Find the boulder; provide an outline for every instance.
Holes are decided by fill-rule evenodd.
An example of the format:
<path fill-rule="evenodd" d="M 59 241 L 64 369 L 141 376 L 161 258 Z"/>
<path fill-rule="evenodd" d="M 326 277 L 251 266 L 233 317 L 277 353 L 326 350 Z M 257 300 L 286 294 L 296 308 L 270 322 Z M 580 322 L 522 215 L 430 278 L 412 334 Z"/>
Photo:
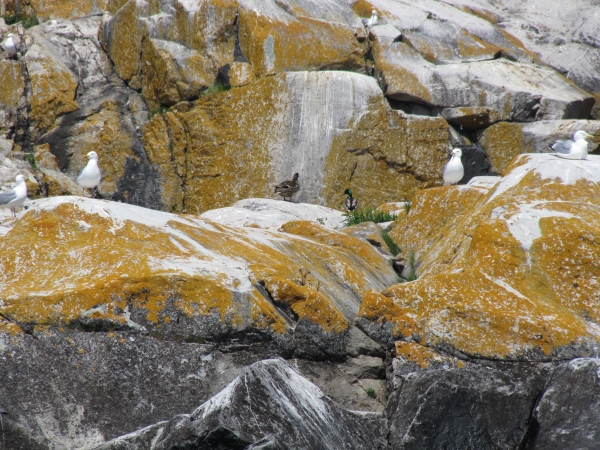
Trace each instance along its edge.
<path fill-rule="evenodd" d="M 518 155 L 524 153 L 552 153 L 553 151 L 550 147 L 558 140 L 573 139 L 574 132 L 580 129 L 584 130 L 594 137 L 588 140 L 588 150 L 591 154 L 600 150 L 600 121 L 584 120 L 558 120 L 556 121 L 538 121 L 530 123 L 512 123 L 502 122 L 491 126 L 480 133 L 480 138 L 478 142 L 488 155 L 494 170 L 498 173 L 503 173 L 514 158 Z"/>
<path fill-rule="evenodd" d="M 582 358 L 563 363 L 554 370 L 533 411 L 529 434 L 525 448 L 530 449 L 548 449 L 560 447 L 566 448 L 591 449 L 596 448 L 600 432 L 600 427 L 597 420 L 600 410 L 599 394 L 600 360 L 596 358 Z"/>
<path fill-rule="evenodd" d="M 122 437 L 94 448 L 98 450 L 125 449 L 167 449 L 191 445 L 198 448 L 215 448 L 215 446 L 231 448 L 267 448 L 380 449 L 387 448 L 384 423 L 380 415 L 359 414 L 341 409 L 318 388 L 280 360 L 265 360 L 250 366 L 222 391 L 191 413 L 177 416 L 170 420 Z"/>
<path fill-rule="evenodd" d="M 598 183 L 600 157 L 593 155 L 582 161 L 566 160 L 543 154 L 526 154 L 515 159 L 500 182 L 476 183 L 466 186 L 437 188 L 419 192 L 407 216 L 390 233 L 418 278 L 415 282 L 395 285 L 380 293 L 373 292 L 366 296 L 361 306 L 358 324 L 371 338 L 391 345 L 398 340 L 409 340 L 462 357 L 524 361 L 549 361 L 585 355 L 598 350 L 600 337 L 597 326 L 600 316 L 597 294 L 598 269 L 592 262 L 600 251 L 595 224 Z"/>

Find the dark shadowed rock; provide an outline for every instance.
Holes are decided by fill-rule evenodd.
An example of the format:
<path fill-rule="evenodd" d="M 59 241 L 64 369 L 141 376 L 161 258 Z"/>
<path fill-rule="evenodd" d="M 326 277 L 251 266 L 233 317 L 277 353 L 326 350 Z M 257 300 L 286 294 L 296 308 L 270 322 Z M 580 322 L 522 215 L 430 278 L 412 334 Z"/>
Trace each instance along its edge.
<path fill-rule="evenodd" d="M 390 428 L 389 441 L 393 449 L 478 449 L 517 449 L 524 438 L 530 414 L 543 385 L 543 368 L 526 365 L 497 367 L 462 363 L 463 368 L 453 368 L 451 361 L 432 365 L 425 371 L 412 363 L 395 360 L 393 385 L 397 388 L 391 394 L 387 408 Z"/>
<path fill-rule="evenodd" d="M 305 379 L 280 360 L 265 360 L 252 365 L 222 391 L 190 414 L 176 416 L 166 424 L 159 424 L 163 431 L 150 449 L 243 449 L 247 448 L 262 449 L 375 449 L 386 448 L 384 422 L 378 414 L 360 414 L 341 409 L 316 386 Z M 100 446 L 96 450 L 141 449 L 148 429 L 137 432 L 140 441 L 135 441 L 136 432 Z M 125 438 L 128 442 L 127 447 L 120 444 Z"/>
<path fill-rule="evenodd" d="M 557 368 L 554 372 L 534 411 L 528 441 L 524 449 L 529 450 L 535 450 L 567 448 L 578 449 L 597 449 L 600 441 L 600 423 L 598 419 L 600 415 L 600 359 L 583 358 L 571 361 Z"/>

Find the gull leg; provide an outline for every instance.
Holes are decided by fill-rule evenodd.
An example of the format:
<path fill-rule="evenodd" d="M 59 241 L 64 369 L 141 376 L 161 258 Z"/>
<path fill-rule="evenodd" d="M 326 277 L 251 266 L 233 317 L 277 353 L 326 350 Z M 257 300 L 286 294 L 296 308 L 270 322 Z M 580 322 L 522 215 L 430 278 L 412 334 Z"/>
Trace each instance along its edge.
<path fill-rule="evenodd" d="M 16 218 L 16 212 L 15 208 L 11 208 L 11 211 L 14 218 Z"/>

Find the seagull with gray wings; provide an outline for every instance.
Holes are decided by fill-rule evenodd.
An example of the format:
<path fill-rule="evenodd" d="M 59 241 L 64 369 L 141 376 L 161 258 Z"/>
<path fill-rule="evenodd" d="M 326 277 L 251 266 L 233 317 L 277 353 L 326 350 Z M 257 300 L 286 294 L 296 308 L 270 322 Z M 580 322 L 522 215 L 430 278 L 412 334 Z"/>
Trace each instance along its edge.
<path fill-rule="evenodd" d="M 567 159 L 582 160 L 586 158 L 588 154 L 588 142 L 585 140 L 593 136 L 582 130 L 574 132 L 573 140 L 557 141 L 550 148 L 555 151 L 556 156 Z"/>
<path fill-rule="evenodd" d="M 101 178 L 101 173 L 98 166 L 98 154 L 94 151 L 90 151 L 87 155 L 89 159 L 87 164 L 79 173 L 77 179 L 77 183 L 82 187 L 84 196 L 85 196 L 85 188 L 91 189 L 95 188 L 100 182 Z M 93 197 L 93 190 L 92 195 Z"/>
<path fill-rule="evenodd" d="M 12 213 L 13 217 L 16 217 L 16 208 L 21 207 L 27 197 L 27 187 L 25 181 L 25 177 L 22 175 L 18 175 L 16 178 L 16 184 L 15 188 L 9 190 L 4 192 L 0 193 L 0 208 L 10 209 Z"/>
<path fill-rule="evenodd" d="M 444 185 L 450 185 L 458 183 L 464 176 L 464 167 L 461 160 L 462 154 L 462 150 L 458 148 L 454 148 L 451 153 L 452 155 L 450 160 L 445 166 L 443 171 L 443 175 Z"/>

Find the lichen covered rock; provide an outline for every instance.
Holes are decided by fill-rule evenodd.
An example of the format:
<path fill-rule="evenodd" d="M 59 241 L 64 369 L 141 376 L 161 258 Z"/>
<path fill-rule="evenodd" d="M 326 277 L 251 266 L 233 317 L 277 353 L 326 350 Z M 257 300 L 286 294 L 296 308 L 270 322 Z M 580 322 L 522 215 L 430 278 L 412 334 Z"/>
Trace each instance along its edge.
<path fill-rule="evenodd" d="M 460 355 L 488 358 L 551 360 L 569 355 L 582 355 L 598 346 L 600 311 L 597 280 L 600 270 L 594 262 L 600 255 L 598 233 L 591 224 L 596 222 L 598 157 L 590 156 L 584 161 L 563 160 L 551 155 L 522 155 L 513 162 L 499 183 L 487 185 L 475 182 L 464 187 L 443 187 L 420 192 L 413 203 L 409 215 L 390 233 L 403 250 L 413 254 L 413 268 L 420 278 L 415 282 L 396 285 L 380 293 L 370 293 L 363 302 L 360 313 L 363 328 L 381 340 L 413 340 L 434 348 L 442 348 Z"/>

